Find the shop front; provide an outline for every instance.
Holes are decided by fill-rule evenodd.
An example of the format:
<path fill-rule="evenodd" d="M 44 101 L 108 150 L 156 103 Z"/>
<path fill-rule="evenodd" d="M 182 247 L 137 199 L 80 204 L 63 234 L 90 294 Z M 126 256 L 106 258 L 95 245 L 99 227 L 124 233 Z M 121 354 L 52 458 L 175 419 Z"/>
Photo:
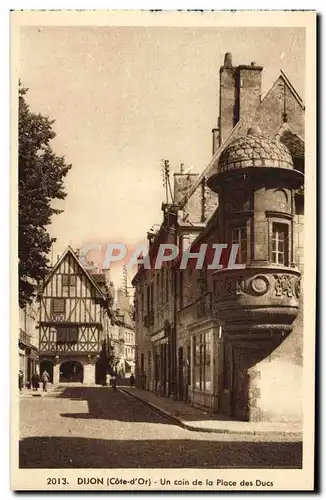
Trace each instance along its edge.
<path fill-rule="evenodd" d="M 222 386 L 223 370 L 223 353 L 222 328 L 213 320 L 208 320 L 198 325 L 188 325 L 191 342 L 190 350 L 191 352 L 189 401 L 192 405 L 208 409 L 215 412 L 219 411 L 219 392 Z"/>
<path fill-rule="evenodd" d="M 152 337 L 153 355 L 154 367 L 153 376 L 154 374 L 153 380 L 154 384 L 153 390 L 162 396 L 168 396 L 169 392 L 169 375 L 168 370 L 169 362 L 168 364 L 169 352 L 169 339 L 165 334 L 165 330 L 162 331 Z"/>

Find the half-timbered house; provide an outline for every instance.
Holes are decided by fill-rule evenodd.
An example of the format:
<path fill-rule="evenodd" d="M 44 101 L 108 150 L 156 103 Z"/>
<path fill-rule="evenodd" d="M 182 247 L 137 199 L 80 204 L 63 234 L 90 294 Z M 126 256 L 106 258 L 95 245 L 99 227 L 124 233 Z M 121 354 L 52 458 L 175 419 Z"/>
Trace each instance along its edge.
<path fill-rule="evenodd" d="M 104 342 L 108 335 L 110 321 L 110 312 L 108 287 L 99 286 L 97 278 L 86 271 L 72 249 L 68 247 L 44 281 L 40 298 L 39 341 L 40 371 L 47 370 L 54 384 L 61 382 L 82 382 L 86 384 L 100 383 L 101 376 L 98 372 L 99 367 L 97 365 Z"/>

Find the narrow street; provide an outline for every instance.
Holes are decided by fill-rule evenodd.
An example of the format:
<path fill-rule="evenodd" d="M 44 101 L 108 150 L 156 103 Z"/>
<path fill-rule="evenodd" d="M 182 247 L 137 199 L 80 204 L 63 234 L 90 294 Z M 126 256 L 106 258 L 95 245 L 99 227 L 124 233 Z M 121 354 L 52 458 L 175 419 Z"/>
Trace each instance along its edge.
<path fill-rule="evenodd" d="M 210 468 L 283 467 L 300 468 L 302 459 L 302 443 L 288 438 L 286 442 L 271 436 L 233 435 L 189 431 L 183 429 L 142 403 L 118 389 L 115 393 L 111 388 L 100 387 L 70 386 L 44 396 L 21 396 L 20 405 L 20 468 L 135 468 L 139 467 L 158 468 Z"/>

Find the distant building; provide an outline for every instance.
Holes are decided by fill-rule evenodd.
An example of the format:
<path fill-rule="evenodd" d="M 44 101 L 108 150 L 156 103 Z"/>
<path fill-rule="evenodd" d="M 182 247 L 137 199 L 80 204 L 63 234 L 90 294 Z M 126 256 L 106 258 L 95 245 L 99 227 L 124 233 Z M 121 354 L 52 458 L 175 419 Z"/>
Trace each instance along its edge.
<path fill-rule="evenodd" d="M 175 243 L 183 253 L 190 246 L 194 253 L 200 244 L 239 243 L 238 262 L 247 265 L 244 270 L 230 270 L 211 271 L 206 264 L 199 271 L 190 266 L 181 271 L 177 262 L 160 270 L 147 270 L 141 264 L 134 278 L 137 358 L 136 363 L 136 381 L 145 388 L 240 420 L 297 421 L 302 418 L 302 386 L 303 312 L 300 278 L 303 272 L 304 182 L 304 103 L 285 74 L 281 72 L 270 89 L 263 95 L 261 86 L 263 68 L 254 64 L 233 66 L 231 55 L 226 53 L 224 64 L 220 70 L 219 101 L 220 116 L 213 131 L 213 158 L 202 174 L 185 174 L 182 169 L 174 177 L 174 198 L 172 203 L 162 205 L 163 222 L 156 234 L 149 234 L 149 254 L 155 256 L 161 243 Z"/>
<path fill-rule="evenodd" d="M 44 282 L 40 296 L 39 339 L 40 373 L 45 369 L 50 373 L 52 383 L 65 382 L 81 382 L 85 384 L 101 383 L 105 376 L 102 365 L 98 362 L 103 349 L 110 349 L 109 338 L 109 333 L 111 325 L 111 305 L 110 284 L 107 273 L 91 274 L 87 272 L 72 249 L 68 247 L 51 271 Z"/>
<path fill-rule="evenodd" d="M 125 377 L 130 377 L 131 374 L 135 374 L 135 356 L 136 352 L 135 339 L 135 326 L 133 316 L 133 311 L 127 295 L 124 290 L 119 288 L 117 291 L 117 298 L 116 305 L 113 310 L 114 321 L 110 333 L 111 345 L 114 346 L 114 350 L 116 369 L 119 374 Z"/>

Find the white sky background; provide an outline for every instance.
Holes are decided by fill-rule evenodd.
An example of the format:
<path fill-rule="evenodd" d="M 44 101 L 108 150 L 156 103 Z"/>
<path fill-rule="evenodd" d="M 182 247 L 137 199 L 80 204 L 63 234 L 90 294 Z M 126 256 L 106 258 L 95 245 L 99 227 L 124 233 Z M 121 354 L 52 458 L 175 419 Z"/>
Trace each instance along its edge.
<path fill-rule="evenodd" d="M 212 151 L 211 129 L 216 123 L 218 113 L 219 69 L 223 62 L 225 52 L 232 52 L 233 65 L 255 63 L 263 66 L 263 92 L 272 84 L 281 67 L 300 94 L 304 98 L 304 63 L 305 41 L 304 29 L 264 28 L 237 28 L 91 27 L 26 27 L 21 30 L 20 59 L 20 77 L 24 86 L 29 88 L 27 99 L 33 112 L 39 112 L 54 119 L 57 137 L 52 144 L 57 155 L 64 155 L 72 167 L 66 179 L 67 199 L 57 205 L 65 211 L 54 218 L 50 231 L 58 240 L 54 248 L 54 256 L 61 253 L 69 243 L 74 248 L 82 248 L 85 243 L 101 244 L 119 242 L 133 245 L 144 240 L 150 227 L 162 220 L 161 203 L 164 197 L 161 173 L 161 158 L 169 158 L 172 174 L 183 161 L 186 169 L 192 167 L 194 172 L 200 172 L 211 159 Z M 121 266 L 114 265 L 111 275 L 117 286 L 121 280 Z"/>

